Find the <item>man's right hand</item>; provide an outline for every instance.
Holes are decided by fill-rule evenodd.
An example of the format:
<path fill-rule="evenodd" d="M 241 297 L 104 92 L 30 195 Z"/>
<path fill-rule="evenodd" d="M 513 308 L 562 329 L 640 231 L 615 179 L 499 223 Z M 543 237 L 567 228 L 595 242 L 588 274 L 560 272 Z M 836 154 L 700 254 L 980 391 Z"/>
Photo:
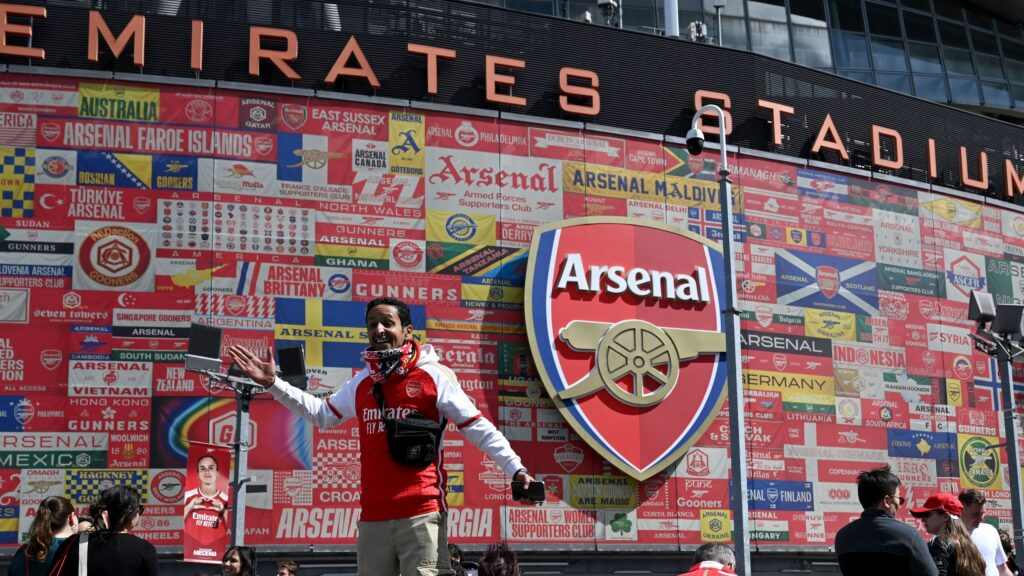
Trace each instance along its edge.
<path fill-rule="evenodd" d="M 228 353 L 232 359 L 247 377 L 259 385 L 268 388 L 273 385 L 276 379 L 276 370 L 272 353 L 267 360 L 263 360 L 251 351 L 244 347 L 235 345 L 228 348 Z"/>

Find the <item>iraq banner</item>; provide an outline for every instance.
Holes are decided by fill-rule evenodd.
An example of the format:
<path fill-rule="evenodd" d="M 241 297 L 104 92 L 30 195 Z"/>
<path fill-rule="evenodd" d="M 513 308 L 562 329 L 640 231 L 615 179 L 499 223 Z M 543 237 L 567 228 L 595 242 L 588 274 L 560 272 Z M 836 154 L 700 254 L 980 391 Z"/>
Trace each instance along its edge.
<path fill-rule="evenodd" d="M 229 447 L 190 441 L 185 489 L 184 525 L 183 530 L 184 562 L 219 564 L 228 544 L 227 527 L 228 520 L 227 511 L 230 505 L 228 479 L 232 459 Z"/>

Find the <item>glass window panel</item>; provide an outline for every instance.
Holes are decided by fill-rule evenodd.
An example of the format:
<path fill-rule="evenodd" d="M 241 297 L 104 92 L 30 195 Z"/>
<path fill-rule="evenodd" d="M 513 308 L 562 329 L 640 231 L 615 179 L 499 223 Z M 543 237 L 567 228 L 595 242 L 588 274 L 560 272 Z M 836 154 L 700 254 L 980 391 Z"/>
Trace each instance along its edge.
<path fill-rule="evenodd" d="M 745 15 L 744 2 L 738 0 L 736 1 L 728 0 L 724 8 L 721 9 L 723 16 L 733 16 L 744 17 Z M 705 14 L 715 15 L 714 1 L 712 0 L 702 0 L 703 9 Z"/>
<path fill-rule="evenodd" d="M 931 12 L 931 6 L 929 0 L 902 0 L 901 4 L 905 7 L 911 8 L 924 11 Z"/>
<path fill-rule="evenodd" d="M 963 26 L 941 21 L 939 21 L 939 32 L 942 43 L 947 46 L 959 48 L 968 49 L 969 45 L 967 39 Z"/>
<path fill-rule="evenodd" d="M 854 32 L 864 32 L 864 18 L 860 0 L 828 0 L 830 12 L 832 17 L 832 25 L 835 29 Z"/>
<path fill-rule="evenodd" d="M 623 28 L 651 33 L 655 31 L 658 27 L 659 22 L 658 13 L 653 0 L 632 0 L 622 8 L 622 20 Z M 599 9 L 596 14 L 601 14 Z M 684 24 L 680 23 L 681 29 Z M 620 0 L 620 7 L 622 4 Z"/>
<path fill-rule="evenodd" d="M 812 67 L 825 68 L 831 67 L 832 61 L 828 40 L 828 33 L 823 22 L 821 27 L 803 26 L 797 24 L 797 17 L 793 15 L 793 24 L 792 29 L 795 61 L 800 64 Z"/>
<path fill-rule="evenodd" d="M 942 73 L 943 71 L 937 45 L 931 44 L 911 43 L 908 43 L 910 56 L 911 68 L 914 72 L 935 73 Z"/>
<path fill-rule="evenodd" d="M 935 13 L 941 17 L 962 21 L 963 19 L 961 4 L 958 0 L 934 0 Z"/>
<path fill-rule="evenodd" d="M 554 15 L 554 3 L 550 0 L 504 0 L 504 7 L 511 9 L 524 11 L 537 14 Z"/>
<path fill-rule="evenodd" d="M 982 89 L 986 105 L 991 106 L 996 106 L 1009 108 L 1011 102 L 1009 89 L 1005 83 L 987 82 L 982 82 Z"/>
<path fill-rule="evenodd" d="M 594 21 L 597 22 L 599 18 L 600 10 L 598 10 L 593 0 L 568 0 L 570 1 L 561 3 L 561 9 L 566 11 L 564 17 L 571 20 L 582 21 L 586 11 L 589 10 Z"/>
<path fill-rule="evenodd" d="M 999 51 L 995 34 L 985 33 L 976 29 L 972 29 L 971 32 L 973 48 L 977 52 L 999 56 Z"/>
<path fill-rule="evenodd" d="M 934 25 L 934 21 L 932 17 L 904 11 L 903 13 L 907 39 L 913 41 L 918 41 L 935 43 L 937 42 Z"/>
<path fill-rule="evenodd" d="M 1024 108 L 1024 85 L 1018 85 L 1014 84 L 1016 85 L 1011 85 L 1011 90 L 1015 103 L 1015 108 Z"/>
<path fill-rule="evenodd" d="M 728 17 L 722 16 L 722 30 L 723 46 L 745 50 L 749 49 L 747 41 L 747 31 L 745 18 Z"/>
<path fill-rule="evenodd" d="M 945 48 L 943 53 L 946 67 L 948 73 L 953 74 L 973 75 L 975 73 L 971 58 L 970 51 L 952 48 Z"/>
<path fill-rule="evenodd" d="M 797 16 L 805 17 L 815 21 L 825 22 L 825 9 L 823 0 L 790 0 L 790 10 L 792 15 Z"/>
<path fill-rule="evenodd" d="M 833 40 L 836 66 L 840 68 L 869 68 L 870 66 L 866 43 L 866 38 L 861 34 L 855 34 L 833 31 Z"/>
<path fill-rule="evenodd" d="M 797 63 L 812 67 L 829 68 L 832 64 L 832 58 L 829 47 L 827 25 L 823 0 L 790 0 L 790 17 L 795 57 Z"/>
<path fill-rule="evenodd" d="M 838 74 L 845 77 L 865 83 L 870 84 L 874 84 L 871 72 L 847 70 L 839 70 Z"/>
<path fill-rule="evenodd" d="M 1012 41 L 1004 37 L 1002 41 L 1003 54 L 1006 58 L 1020 61 L 1024 61 L 1024 43 Z"/>
<path fill-rule="evenodd" d="M 866 4 L 869 29 L 872 35 L 884 35 L 896 37 L 902 36 L 897 10 L 892 7 L 870 3 Z"/>
<path fill-rule="evenodd" d="M 1007 72 L 1011 80 L 1024 80 L 1024 62 L 1007 59 L 1005 62 Z"/>
<path fill-rule="evenodd" d="M 1012 38 L 1020 38 L 1021 34 L 1020 29 L 1012 23 L 1000 19 L 996 19 L 996 27 L 1000 34 Z"/>
<path fill-rule="evenodd" d="M 748 2 L 751 48 L 753 52 L 786 60 L 791 60 L 789 35 L 784 0 L 749 0 Z"/>
<path fill-rule="evenodd" d="M 991 30 L 993 26 L 993 20 L 991 16 L 976 11 L 968 7 L 967 12 L 967 19 L 969 24 L 988 30 Z"/>
<path fill-rule="evenodd" d="M 977 80 L 973 78 L 965 78 L 949 77 L 949 84 L 953 102 L 963 104 L 968 104 L 981 105 L 980 97 Z"/>
<path fill-rule="evenodd" d="M 905 74 L 894 74 L 876 73 L 877 85 L 886 88 L 907 94 L 913 94 L 911 87 L 911 80 L 909 75 Z"/>
<path fill-rule="evenodd" d="M 745 50 L 749 50 L 747 39 L 747 33 L 744 2 L 739 0 L 735 1 L 729 0 L 721 10 L 722 18 L 722 27 L 721 36 L 723 40 L 723 46 Z M 679 3 L 681 7 L 698 7 L 703 4 L 704 19 L 707 23 L 711 35 L 718 37 L 716 12 L 714 6 L 714 0 L 703 0 L 695 2 L 689 1 Z M 680 23 L 687 22 L 701 18 L 698 16 L 692 16 L 680 19 Z"/>
<path fill-rule="evenodd" d="M 872 51 L 874 66 L 876 70 L 901 71 L 907 71 L 906 56 L 902 40 L 886 40 L 872 37 Z"/>
<path fill-rule="evenodd" d="M 975 55 L 980 75 L 985 78 L 992 78 L 1005 79 L 1001 61 L 998 56 L 992 56 L 976 53 Z"/>
<path fill-rule="evenodd" d="M 945 77 L 941 76 L 924 76 L 914 74 L 914 85 L 917 96 L 926 99 L 943 103 L 948 102 L 948 96 Z"/>

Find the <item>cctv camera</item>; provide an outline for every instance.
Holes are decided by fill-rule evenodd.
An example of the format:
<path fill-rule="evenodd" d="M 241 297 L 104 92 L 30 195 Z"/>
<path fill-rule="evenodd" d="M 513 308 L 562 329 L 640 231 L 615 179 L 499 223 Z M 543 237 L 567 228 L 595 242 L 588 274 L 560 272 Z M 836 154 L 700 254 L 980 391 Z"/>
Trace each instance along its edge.
<path fill-rule="evenodd" d="M 692 155 L 700 155 L 703 151 L 705 142 L 705 138 L 703 132 L 696 128 L 691 128 L 686 135 L 686 144 L 688 152 Z"/>

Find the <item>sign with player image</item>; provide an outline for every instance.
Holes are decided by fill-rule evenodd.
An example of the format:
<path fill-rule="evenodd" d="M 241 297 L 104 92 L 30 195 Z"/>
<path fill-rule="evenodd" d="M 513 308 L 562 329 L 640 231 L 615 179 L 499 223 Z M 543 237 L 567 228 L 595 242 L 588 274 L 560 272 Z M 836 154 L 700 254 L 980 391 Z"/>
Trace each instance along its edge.
<path fill-rule="evenodd" d="M 184 525 L 183 530 L 184 562 L 219 564 L 228 544 L 228 520 L 227 511 L 230 506 L 228 480 L 232 459 L 229 447 L 190 441 L 185 489 Z"/>

